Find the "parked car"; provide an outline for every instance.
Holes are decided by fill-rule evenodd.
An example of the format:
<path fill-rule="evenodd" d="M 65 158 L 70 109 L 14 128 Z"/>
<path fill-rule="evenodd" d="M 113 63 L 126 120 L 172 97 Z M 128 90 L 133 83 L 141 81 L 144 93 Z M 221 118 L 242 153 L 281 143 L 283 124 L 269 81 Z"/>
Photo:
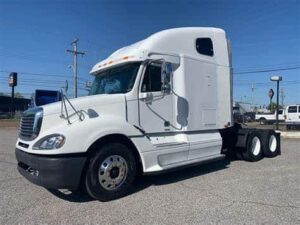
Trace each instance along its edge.
<path fill-rule="evenodd" d="M 234 121 L 238 123 L 244 123 L 251 122 L 251 117 L 247 115 L 239 113 L 240 112 L 237 112 L 233 114 Z"/>
<path fill-rule="evenodd" d="M 255 116 L 255 120 L 257 121 L 261 124 L 272 124 L 276 122 L 276 111 L 273 113 L 257 113 Z M 283 109 L 279 109 L 278 118 L 279 121 L 284 121 L 285 119 L 285 111 Z"/>
<path fill-rule="evenodd" d="M 40 106 L 56 102 L 61 101 L 61 95 L 60 91 L 48 90 L 42 90 L 36 89 L 35 92 L 34 96 L 31 100 L 30 106 L 31 108 L 34 107 Z"/>
<path fill-rule="evenodd" d="M 9 112 L 1 111 L 0 112 L 0 119 L 9 119 L 10 117 L 10 113 Z"/>
<path fill-rule="evenodd" d="M 256 113 L 254 112 L 247 112 L 243 114 L 245 115 L 244 116 L 247 118 L 247 122 L 251 122 L 255 121 L 255 119 Z"/>

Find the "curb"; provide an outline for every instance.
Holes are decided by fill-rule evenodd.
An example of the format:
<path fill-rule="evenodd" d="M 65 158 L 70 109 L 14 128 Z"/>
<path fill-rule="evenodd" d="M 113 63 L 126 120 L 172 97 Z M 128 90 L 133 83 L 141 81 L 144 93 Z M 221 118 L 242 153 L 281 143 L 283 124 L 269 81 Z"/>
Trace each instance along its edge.
<path fill-rule="evenodd" d="M 286 131 L 280 131 L 281 135 L 281 137 L 286 138 L 299 138 L 300 140 L 300 132 L 298 131 L 293 132 L 289 131 L 290 132 Z"/>

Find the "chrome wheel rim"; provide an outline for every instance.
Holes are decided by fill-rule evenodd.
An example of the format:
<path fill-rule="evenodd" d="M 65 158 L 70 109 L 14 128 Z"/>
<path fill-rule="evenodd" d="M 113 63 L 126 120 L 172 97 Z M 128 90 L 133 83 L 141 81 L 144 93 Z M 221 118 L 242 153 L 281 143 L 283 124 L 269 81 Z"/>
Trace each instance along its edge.
<path fill-rule="evenodd" d="M 114 190 L 120 187 L 126 179 L 128 170 L 128 166 L 126 160 L 121 156 L 117 155 L 113 155 L 108 157 L 101 163 L 101 164 L 98 171 L 98 176 L 99 182 L 101 186 L 102 187 L 107 190 Z"/>
<path fill-rule="evenodd" d="M 261 150 L 261 143 L 259 138 L 255 136 L 252 140 L 251 150 L 254 156 L 260 155 L 259 154 Z"/>
<path fill-rule="evenodd" d="M 269 141 L 269 148 L 271 152 L 275 152 L 277 148 L 277 140 L 275 136 L 273 135 L 271 135 Z"/>

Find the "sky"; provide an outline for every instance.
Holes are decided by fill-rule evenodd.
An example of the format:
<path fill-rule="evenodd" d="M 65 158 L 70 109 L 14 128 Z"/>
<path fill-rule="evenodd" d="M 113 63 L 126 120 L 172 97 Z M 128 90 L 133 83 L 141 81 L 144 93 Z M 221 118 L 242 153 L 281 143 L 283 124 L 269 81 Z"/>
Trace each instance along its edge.
<path fill-rule="evenodd" d="M 65 51 L 72 48 L 71 43 L 75 37 L 79 38 L 78 50 L 85 52 L 85 56 L 78 56 L 79 95 L 86 95 L 85 82 L 93 79 L 89 72 L 93 65 L 105 58 L 115 50 L 143 39 L 152 34 L 161 30 L 170 28 L 195 26 L 204 27 L 218 27 L 224 29 L 231 42 L 232 48 L 234 76 L 234 99 L 238 101 L 254 102 L 254 104 L 266 105 L 269 101 L 268 92 L 271 87 L 275 90 L 275 82 L 270 82 L 270 75 L 283 75 L 283 80 L 280 84 L 285 96 L 284 104 L 300 103 L 300 0 L 201 0 L 197 1 L 181 0 L 152 1 L 144 0 L 120 1 L 82 0 L 78 1 L 54 0 L 0 0 L 0 92 L 8 93 L 12 90 L 8 86 L 8 72 L 18 72 L 19 76 L 18 85 L 15 91 L 21 93 L 27 97 L 37 89 L 48 89 L 55 90 L 64 86 L 67 79 L 69 84 L 68 94 L 73 94 L 72 68 L 68 66 L 73 64 L 73 56 Z"/>

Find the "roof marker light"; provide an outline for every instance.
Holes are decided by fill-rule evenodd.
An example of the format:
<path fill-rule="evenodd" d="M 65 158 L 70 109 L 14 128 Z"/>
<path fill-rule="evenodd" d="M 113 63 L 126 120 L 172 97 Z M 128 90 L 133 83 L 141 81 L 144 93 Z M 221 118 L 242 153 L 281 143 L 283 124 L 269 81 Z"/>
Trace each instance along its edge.
<path fill-rule="evenodd" d="M 116 60 L 112 60 L 101 65 L 98 65 L 98 68 L 106 66 L 110 64 L 124 60 L 127 60 L 131 58 L 134 58 L 134 56 L 125 56 L 121 58 Z"/>

